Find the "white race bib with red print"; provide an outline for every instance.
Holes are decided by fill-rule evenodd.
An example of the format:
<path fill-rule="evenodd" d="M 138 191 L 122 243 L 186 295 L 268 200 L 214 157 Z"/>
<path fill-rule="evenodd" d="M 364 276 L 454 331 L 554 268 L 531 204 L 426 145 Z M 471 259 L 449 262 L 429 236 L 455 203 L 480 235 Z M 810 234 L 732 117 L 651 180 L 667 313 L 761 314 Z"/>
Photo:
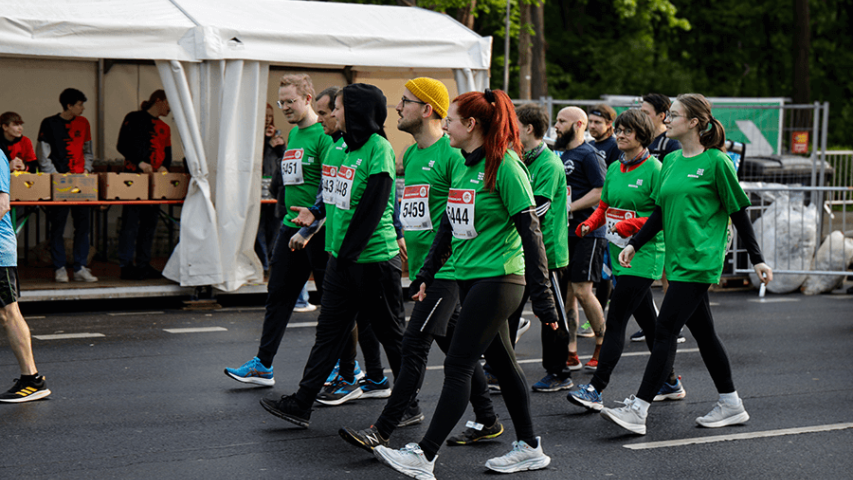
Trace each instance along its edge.
<path fill-rule="evenodd" d="M 349 210 L 351 205 L 352 190 L 356 169 L 342 165 L 338 170 L 338 173 L 335 185 L 335 194 L 337 207 L 344 210 Z"/>
<path fill-rule="evenodd" d="M 322 170 L 322 197 L 325 204 L 336 204 L 335 184 L 338 170 L 335 166 L 323 165 Z"/>
<path fill-rule="evenodd" d="M 282 175 L 283 185 L 300 185 L 304 183 L 302 164 L 302 159 L 305 151 L 301 149 L 290 149 L 285 152 L 281 162 Z"/>
<path fill-rule="evenodd" d="M 471 189 L 450 189 L 446 208 L 446 212 L 453 229 L 453 237 L 465 240 L 472 239 L 478 236 L 474 226 L 475 200 L 475 190 Z"/>
<path fill-rule="evenodd" d="M 571 186 L 567 186 L 567 210 L 568 218 L 570 219 L 572 218 L 572 214 L 570 210 L 572 200 L 571 191 Z"/>
<path fill-rule="evenodd" d="M 404 231 L 414 231 L 433 230 L 433 225 L 431 219 L 429 205 L 429 196 L 430 184 L 424 184 L 422 185 L 413 185 L 405 187 L 401 204 L 400 220 Z"/>
<path fill-rule="evenodd" d="M 607 240 L 621 248 L 625 248 L 633 236 L 633 235 L 626 238 L 621 236 L 615 232 L 615 225 L 622 220 L 630 220 L 638 217 L 635 211 L 618 209 L 610 207 L 605 213 L 606 223 L 606 228 L 605 235 Z"/>

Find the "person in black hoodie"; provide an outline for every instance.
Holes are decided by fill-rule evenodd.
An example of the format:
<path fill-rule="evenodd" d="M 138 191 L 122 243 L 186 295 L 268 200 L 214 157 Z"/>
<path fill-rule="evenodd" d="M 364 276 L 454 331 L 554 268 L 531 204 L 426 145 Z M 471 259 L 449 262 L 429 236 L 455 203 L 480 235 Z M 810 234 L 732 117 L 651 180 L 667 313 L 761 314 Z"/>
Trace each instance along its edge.
<path fill-rule="evenodd" d="M 295 394 L 282 396 L 279 400 L 264 398 L 259 403 L 271 414 L 305 428 L 309 426 L 312 406 L 347 342 L 358 315 L 371 323 L 376 336 L 383 346 L 396 379 L 400 367 L 404 317 L 401 280 L 402 265 L 392 219 L 394 203 L 392 193 L 396 175 L 394 151 L 386 138 L 383 126 L 387 113 L 385 96 L 377 87 L 365 84 L 354 84 L 345 87 L 336 98 L 334 115 L 343 133 L 348 150 L 335 178 L 336 207 L 333 217 L 328 220 L 334 224 L 334 237 L 323 286 L 322 308 L 319 316 L 315 342 L 305 367 L 299 390 Z M 293 223 L 309 225 L 317 218 L 325 217 L 325 207 L 321 204 L 311 208 L 292 208 L 300 213 Z M 352 384 L 345 382 L 338 384 L 355 399 L 363 393 L 354 379 Z"/>
<path fill-rule="evenodd" d="M 284 154 L 285 148 L 285 142 L 280 131 L 274 126 L 273 107 L 267 103 L 265 118 L 265 133 L 263 147 L 262 177 L 270 181 L 269 190 L 270 198 L 277 200 L 277 204 L 261 204 L 261 213 L 255 245 L 255 252 L 259 256 L 265 273 L 269 268 L 269 258 L 279 226 L 284 216 L 284 202 L 281 176 L 279 163 Z M 276 214 L 280 205 L 282 211 L 281 215 Z"/>

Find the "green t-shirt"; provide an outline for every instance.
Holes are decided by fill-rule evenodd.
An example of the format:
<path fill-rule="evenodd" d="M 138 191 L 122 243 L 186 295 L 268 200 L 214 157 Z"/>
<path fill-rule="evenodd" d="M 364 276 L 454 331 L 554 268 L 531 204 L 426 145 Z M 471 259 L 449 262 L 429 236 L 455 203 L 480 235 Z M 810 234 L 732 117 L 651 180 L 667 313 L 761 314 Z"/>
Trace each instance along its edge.
<path fill-rule="evenodd" d="M 614 224 L 625 217 L 626 212 L 630 212 L 630 218 L 640 218 L 649 217 L 655 208 L 655 201 L 650 197 L 660 179 L 661 163 L 654 157 L 650 157 L 636 168 L 628 172 L 621 172 L 621 162 L 614 162 L 608 168 L 601 196 L 601 200 L 610 206 L 610 223 Z M 663 267 L 665 250 L 663 232 L 660 232 L 640 249 L 632 260 L 630 269 L 622 268 L 618 261 L 610 262 L 615 276 L 628 275 L 656 280 L 661 278 Z M 616 260 L 624 247 L 609 241 L 610 258 Z M 626 245 L 628 239 L 624 239 Z"/>
<path fill-rule="evenodd" d="M 396 178 L 395 155 L 389 141 L 377 134 L 373 134 L 361 148 L 347 153 L 338 170 L 337 181 L 335 186 L 337 206 L 335 213 L 334 240 L 332 254 L 337 257 L 353 216 L 366 187 L 369 176 L 387 172 L 392 180 Z M 357 259 L 357 263 L 369 263 L 387 261 L 399 254 L 399 247 L 396 241 L 396 232 L 393 225 L 394 195 L 390 194 L 379 224 L 371 236 L 366 247 Z"/>
<path fill-rule="evenodd" d="M 510 274 L 524 275 L 525 269 L 521 239 L 511 218 L 515 214 L 535 205 L 532 189 L 526 169 L 515 153 L 510 150 L 504 157 L 497 171 L 494 193 L 485 189 L 485 159 L 470 167 L 463 165 L 454 172 L 453 181 L 448 197 L 446 211 L 453 228 L 452 248 L 457 280 L 466 280 L 502 276 Z"/>
<path fill-rule="evenodd" d="M 449 137 L 443 136 L 428 148 L 420 149 L 417 144 L 410 146 L 404 154 L 403 163 L 405 174 L 405 188 L 403 194 L 401 208 L 401 218 L 408 254 L 409 277 L 414 279 L 422 267 L 431 246 L 445 210 L 449 190 L 454 171 L 464 164 L 464 159 L 459 150 L 450 146 Z M 445 264 L 434 277 L 438 279 L 454 280 L 455 276 L 452 257 Z"/>
<path fill-rule="evenodd" d="M 548 269 L 564 268 L 569 262 L 568 239 L 567 193 L 567 188 L 565 168 L 555 153 L 545 147 L 541 154 L 527 167 L 529 172 L 534 196 L 540 196 L 548 199 L 552 203 L 541 225 L 541 230 L 548 260 Z"/>
<path fill-rule="evenodd" d="M 661 171 L 661 179 L 651 196 L 662 210 L 666 248 L 665 265 L 668 280 L 704 283 L 718 283 L 722 271 L 727 237 L 727 227 L 729 215 L 751 204 L 740 186 L 733 165 L 726 155 L 717 149 L 710 149 L 695 157 L 685 158 L 681 151 L 669 153 Z"/>
<path fill-rule="evenodd" d="M 323 199 L 325 205 L 326 217 L 326 221 L 324 224 L 326 230 L 325 239 L 325 250 L 331 253 L 334 239 L 335 223 L 334 219 L 336 207 L 335 184 L 338 170 L 346 154 L 346 144 L 341 136 L 327 152 L 323 162 L 322 177 Z"/>
<path fill-rule="evenodd" d="M 321 179 L 322 163 L 327 151 L 333 143 L 331 137 L 325 134 L 320 123 L 316 123 L 306 128 L 293 127 L 288 135 L 287 148 L 281 161 L 282 177 L 285 193 L 286 214 L 283 220 L 284 224 L 290 227 L 300 228 L 292 221 L 299 213 L 289 209 L 293 206 L 310 207 L 314 205 Z"/>

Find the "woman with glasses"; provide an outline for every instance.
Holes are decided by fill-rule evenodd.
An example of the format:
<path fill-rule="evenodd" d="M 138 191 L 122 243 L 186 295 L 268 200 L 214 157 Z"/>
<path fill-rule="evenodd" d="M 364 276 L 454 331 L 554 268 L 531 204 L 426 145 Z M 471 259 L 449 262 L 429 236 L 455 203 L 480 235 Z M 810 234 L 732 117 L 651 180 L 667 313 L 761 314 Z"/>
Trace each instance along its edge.
<path fill-rule="evenodd" d="M 509 454 L 489 460 L 485 467 L 503 473 L 545 468 L 550 462 L 533 428 L 527 384 L 510 344 L 507 317 L 520 306 L 527 278 L 535 313 L 547 328 L 556 329 L 558 318 L 548 279 L 547 261 L 528 175 L 518 155 L 521 145 L 516 117 L 512 103 L 504 91 L 464 93 L 452 102 L 445 123 L 451 146 L 462 150 L 465 163 L 453 172 L 445 213 L 425 263 L 412 285 L 421 301 L 447 255 L 452 252 L 460 294 L 461 310 L 445 361 L 445 378 L 441 395 L 428 430 L 422 440 L 399 450 L 378 446 L 373 449 L 377 459 L 406 475 L 420 479 L 432 479 L 436 456 L 440 447 L 465 412 L 471 389 L 472 372 L 483 353 L 495 371 L 518 438 Z"/>
<path fill-rule="evenodd" d="M 632 262 L 641 258 L 639 252 L 654 245 L 647 245 L 662 229 L 664 234 L 665 266 L 670 283 L 662 304 L 655 327 L 654 345 L 638 393 L 625 400 L 623 407 L 601 410 L 602 417 L 634 433 L 645 434 L 648 407 L 666 380 L 674 362 L 678 332 L 685 324 L 693 334 L 704 362 L 719 393 L 719 400 L 710 413 L 695 420 L 699 426 L 714 428 L 743 423 L 750 419 L 734 386 L 729 358 L 715 330 L 707 290 L 720 279 L 727 242 L 727 224 L 730 216 L 745 246 L 757 275 L 765 283 L 772 281 L 772 270 L 764 262 L 746 211 L 750 203 L 738 182 L 733 165 L 724 152 L 725 132 L 721 123 L 712 116 L 710 103 L 700 94 L 683 94 L 672 104 L 667 121 L 667 135 L 681 142 L 683 149 L 668 155 L 651 196 L 655 203 L 655 211 L 619 255 L 620 267 L 633 268 Z"/>
<path fill-rule="evenodd" d="M 606 224 L 611 258 L 617 258 L 654 211 L 655 203 L 651 196 L 660 180 L 661 162 L 649 153 L 648 146 L 653 139 L 654 127 L 648 116 L 640 110 L 630 109 L 619 115 L 614 124 L 616 143 L 622 154 L 618 161 L 611 164 L 606 175 L 599 206 L 591 216 L 577 227 L 576 234 L 580 237 Z M 567 398 L 570 402 L 594 411 L 600 411 L 604 407 L 601 394 L 608 384 L 611 374 L 623 352 L 627 325 L 632 314 L 646 334 L 645 340 L 651 351 L 654 343 L 657 314 L 651 290 L 652 282 L 661 278 L 664 260 L 664 241 L 662 232 L 658 232 L 634 259 L 630 269 L 613 262 L 613 273 L 616 279 L 607 318 L 605 337 L 599 358 L 599 366 L 589 384 L 579 386 L 578 390 L 570 392 Z M 673 371 L 653 400 L 681 399 L 687 394 Z"/>

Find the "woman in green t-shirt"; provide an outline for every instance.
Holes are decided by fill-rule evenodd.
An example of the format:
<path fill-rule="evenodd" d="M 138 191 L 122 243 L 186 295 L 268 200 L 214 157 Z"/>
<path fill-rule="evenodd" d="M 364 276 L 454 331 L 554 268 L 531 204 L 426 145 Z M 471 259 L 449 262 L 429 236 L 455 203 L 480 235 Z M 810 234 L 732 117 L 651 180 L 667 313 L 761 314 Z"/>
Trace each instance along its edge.
<path fill-rule="evenodd" d="M 661 171 L 661 177 L 652 194 L 656 207 L 646 223 L 619 255 L 619 263 L 624 268 L 630 268 L 636 252 L 663 229 L 665 242 L 665 263 L 669 284 L 657 320 L 654 345 L 638 393 L 626 399 L 624 407 L 601 410 L 602 417 L 638 434 L 646 434 L 645 422 L 649 405 L 666 380 L 674 362 L 677 335 L 685 324 L 692 332 L 704 362 L 721 397 L 712 411 L 695 421 L 701 426 L 712 428 L 744 423 L 749 417 L 734 387 L 729 359 L 714 328 L 707 291 L 710 285 L 719 281 L 725 255 L 728 217 L 732 219 L 747 250 L 757 275 L 765 283 L 772 281 L 772 270 L 764 262 L 746 211 L 749 201 L 739 184 L 732 163 L 724 153 L 725 132 L 721 123 L 712 117 L 710 103 L 700 94 L 682 94 L 673 104 L 667 116 L 667 136 L 681 142 L 683 149 L 667 155 Z"/>
<path fill-rule="evenodd" d="M 651 195 L 660 178 L 661 163 L 647 149 L 654 137 L 654 127 L 649 117 L 639 109 L 629 109 L 620 114 L 613 125 L 618 148 L 622 153 L 618 161 L 609 166 L 598 207 L 591 216 L 577 227 L 576 234 L 582 237 L 606 224 L 611 258 L 617 258 L 623 249 L 644 224 L 656 206 Z M 603 407 L 601 393 L 608 386 L 611 374 L 623 352 L 627 324 L 632 314 L 646 334 L 646 342 L 651 351 L 653 347 L 657 314 L 651 290 L 652 282 L 661 278 L 664 259 L 663 233 L 658 233 L 633 260 L 632 268 L 628 269 L 614 262 L 613 269 L 615 284 L 606 321 L 606 332 L 599 358 L 599 365 L 589 384 L 579 385 L 579 389 L 568 393 L 568 401 L 594 411 L 600 411 Z M 677 376 L 671 371 L 666 383 L 654 400 L 681 399 L 686 394 Z"/>
<path fill-rule="evenodd" d="M 557 314 L 548 279 L 548 266 L 528 175 L 516 151 L 521 147 L 516 116 L 510 99 L 503 91 L 485 92 L 470 92 L 457 97 L 450 106 L 445 125 L 452 146 L 462 150 L 464 161 L 453 173 L 446 210 L 427 258 L 413 285 L 421 301 L 447 253 L 452 252 L 460 294 L 461 310 L 445 361 L 445 379 L 441 395 L 427 433 L 419 443 L 413 443 L 398 451 L 377 445 L 373 452 L 379 460 L 403 474 L 431 480 L 438 450 L 466 410 L 475 365 L 484 353 L 499 379 L 502 393 L 516 430 L 518 440 L 509 454 L 489 460 L 485 467 L 504 473 L 545 468 L 551 459 L 543 453 L 540 439 L 534 434 L 527 383 L 514 355 L 506 319 L 520 304 L 527 277 L 534 311 L 547 328 L 556 328 Z"/>

